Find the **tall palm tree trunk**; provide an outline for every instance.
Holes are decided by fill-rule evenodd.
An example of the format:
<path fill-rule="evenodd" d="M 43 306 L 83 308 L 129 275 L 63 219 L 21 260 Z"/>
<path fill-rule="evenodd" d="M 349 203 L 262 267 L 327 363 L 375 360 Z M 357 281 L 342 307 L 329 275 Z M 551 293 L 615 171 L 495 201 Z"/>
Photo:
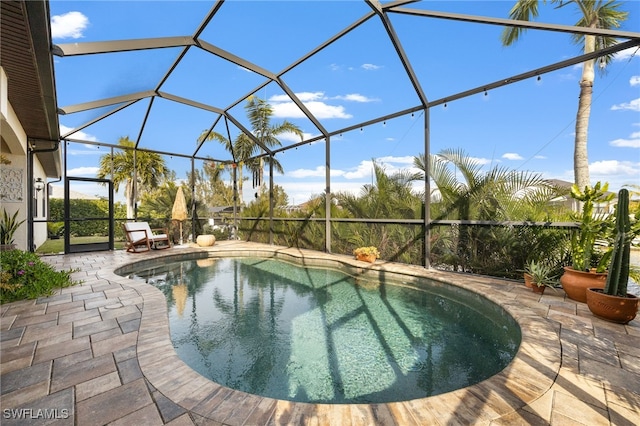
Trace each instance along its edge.
<path fill-rule="evenodd" d="M 133 179 L 126 179 L 125 192 L 126 201 L 127 215 L 127 219 L 133 219 L 135 216 L 135 199 L 136 199 L 133 186 Z"/>
<path fill-rule="evenodd" d="M 576 185 L 583 190 L 585 186 L 590 185 L 589 170 L 587 147 L 589 122 L 592 98 L 594 78 L 594 59 L 584 62 L 580 86 L 579 104 L 576 118 L 574 152 L 574 176 Z M 592 53 L 595 49 L 595 37 L 588 34 L 585 38 L 585 53 Z"/>
<path fill-rule="evenodd" d="M 237 167 L 237 175 L 236 173 L 237 180 L 237 184 L 238 198 L 237 203 L 240 205 L 244 203 L 243 190 L 243 167 L 238 164 Z"/>
<path fill-rule="evenodd" d="M 579 17 L 576 26 L 584 27 L 592 29 L 612 29 L 620 27 L 620 24 L 628 18 L 629 13 L 619 10 L 623 2 L 616 0 L 545 0 L 541 2 L 537 0 L 518 0 L 508 14 L 512 19 L 528 21 L 538 16 L 538 3 L 554 3 L 556 9 L 571 5 L 576 7 Z M 574 183 L 582 190 L 590 184 L 588 164 L 587 147 L 588 128 L 594 79 L 595 59 L 583 62 L 582 76 L 580 82 L 580 95 L 575 129 L 574 152 Z M 589 54 L 601 49 L 613 46 L 618 42 L 614 36 L 595 36 L 591 34 L 579 35 L 574 33 L 573 38 L 574 43 L 579 44 L 584 43 L 584 53 Z M 504 45 L 508 46 L 514 43 L 526 29 L 522 27 L 511 26 L 504 29 L 501 37 Z M 612 55 L 608 54 L 598 59 L 603 68 L 612 59 Z"/>

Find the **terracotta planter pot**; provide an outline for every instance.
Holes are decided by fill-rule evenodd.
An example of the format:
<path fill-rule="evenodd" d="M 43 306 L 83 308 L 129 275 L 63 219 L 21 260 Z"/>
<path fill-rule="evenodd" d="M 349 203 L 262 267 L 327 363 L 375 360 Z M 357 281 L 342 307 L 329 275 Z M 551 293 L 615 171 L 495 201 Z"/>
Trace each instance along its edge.
<path fill-rule="evenodd" d="M 531 288 L 533 293 L 543 294 L 546 288 L 546 286 L 540 286 L 534 285 L 532 284 Z"/>
<path fill-rule="evenodd" d="M 606 281 L 607 273 L 584 272 L 576 270 L 570 267 L 564 267 L 564 272 L 560 279 L 560 282 L 564 290 L 569 298 L 586 304 L 586 292 L 587 288 L 604 288 Z"/>
<path fill-rule="evenodd" d="M 533 282 L 532 277 L 530 274 L 526 273 L 524 273 L 524 283 L 527 288 L 533 288 Z"/>
<path fill-rule="evenodd" d="M 374 263 L 376 259 L 376 256 L 374 255 L 356 255 L 356 259 L 360 261 L 366 261 L 364 262 Z"/>
<path fill-rule="evenodd" d="M 16 249 L 16 244 L 12 244 L 14 243 L 10 244 L 0 244 L 0 251 L 8 251 Z"/>
<path fill-rule="evenodd" d="M 203 235 L 199 235 L 196 239 L 196 243 L 201 247 L 205 247 L 212 246 L 214 245 L 216 240 L 214 235 L 204 234 Z"/>
<path fill-rule="evenodd" d="M 587 303 L 588 307 L 595 317 L 622 324 L 626 324 L 634 319 L 637 315 L 640 299 L 634 295 L 629 294 L 625 297 L 607 295 L 603 293 L 602 289 L 598 288 L 590 288 L 586 290 Z"/>

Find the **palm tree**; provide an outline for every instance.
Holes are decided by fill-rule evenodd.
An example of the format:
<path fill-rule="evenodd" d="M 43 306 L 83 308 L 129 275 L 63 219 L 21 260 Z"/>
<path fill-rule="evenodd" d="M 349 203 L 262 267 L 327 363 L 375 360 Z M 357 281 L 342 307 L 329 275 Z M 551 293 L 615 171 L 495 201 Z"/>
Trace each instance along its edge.
<path fill-rule="evenodd" d="M 594 59 L 583 62 L 579 101 L 575 129 L 574 156 L 574 172 L 575 184 L 580 188 L 590 185 L 587 150 L 588 128 L 594 79 Z M 609 29 L 618 28 L 621 22 L 627 19 L 628 13 L 618 10 L 622 4 L 613 0 L 548 0 L 552 4 L 556 4 L 558 9 L 573 3 L 578 10 L 580 18 L 575 25 L 594 29 Z M 585 55 L 618 43 L 613 37 L 580 34 L 573 34 L 574 44 L 583 45 Z M 538 0 L 518 0 L 508 15 L 513 19 L 528 21 L 538 16 Z M 525 29 L 518 27 L 506 27 L 502 34 L 503 45 L 509 46 L 516 42 Z M 605 67 L 610 61 L 612 56 L 608 55 L 600 58 L 600 71 L 604 71 Z"/>
<path fill-rule="evenodd" d="M 401 170 L 391 175 L 387 175 L 385 167 L 374 160 L 373 167 L 375 182 L 371 184 L 364 184 L 358 197 L 348 193 L 337 193 L 336 196 L 341 206 L 360 218 L 420 218 L 420 208 L 416 207 L 417 196 L 412 190 L 412 182 L 420 179 L 419 175 L 405 170 Z"/>
<path fill-rule="evenodd" d="M 160 154 L 143 151 L 136 151 L 135 156 L 135 169 L 134 165 L 134 142 L 127 137 L 121 137 L 117 144 L 123 148 L 113 155 L 109 154 L 103 155 L 100 159 L 100 166 L 96 177 L 103 179 L 110 176 L 117 192 L 121 183 L 125 183 L 125 193 L 127 209 L 127 218 L 135 218 L 135 203 L 137 202 L 139 193 L 157 187 L 162 177 L 166 177 L 169 172 L 164 160 Z M 113 176 L 111 174 L 113 168 Z M 137 185 L 133 184 L 137 181 Z"/>
<path fill-rule="evenodd" d="M 419 219 L 422 215 L 422 196 L 413 192 L 412 183 L 420 177 L 416 174 L 404 170 L 388 175 L 383 165 L 373 161 L 374 175 L 375 179 L 374 183 L 364 185 L 358 196 L 345 192 L 336 192 L 335 197 L 342 211 L 347 213 L 350 217 L 366 219 L 386 219 L 390 218 Z M 338 249 L 343 252 L 350 253 L 354 247 L 374 245 L 378 247 L 384 259 L 413 263 L 420 260 L 421 251 L 418 243 L 421 239 L 421 231 L 416 227 L 410 227 L 394 224 L 349 224 L 347 231 L 336 230 L 336 244 L 345 246 Z M 347 240 L 341 244 L 341 239 Z M 342 212 L 339 216 L 346 216 Z"/>
<path fill-rule="evenodd" d="M 202 170 L 195 169 L 192 177 L 191 171 L 187 173 L 187 181 L 190 182 L 193 176 L 195 195 L 197 199 L 202 201 L 206 206 L 228 206 L 233 204 L 233 193 L 232 186 L 226 185 L 222 179 L 222 170 L 210 162 L 205 162 L 203 166 Z"/>
<path fill-rule="evenodd" d="M 273 109 L 269 103 L 252 95 L 247 100 L 245 107 L 252 129 L 253 138 L 243 133 L 239 135 L 233 143 L 224 136 L 216 132 L 203 132 L 197 141 L 208 140 L 215 140 L 221 143 L 232 155 L 238 166 L 238 190 L 241 203 L 243 199 L 243 184 L 242 171 L 245 167 L 254 174 L 254 183 L 262 188 L 264 184 L 263 176 L 265 163 L 273 162 L 273 167 L 282 174 L 284 170 L 276 158 L 261 156 L 257 158 L 251 158 L 265 151 L 255 142 L 255 138 L 263 145 L 270 148 L 283 145 L 277 137 L 283 134 L 290 133 L 300 136 L 302 142 L 303 132 L 299 127 L 285 120 L 279 124 L 271 124 Z M 259 190 L 258 194 L 264 192 Z"/>
<path fill-rule="evenodd" d="M 461 150 L 449 149 L 430 156 L 427 161 L 423 153 L 414 158 L 414 165 L 425 174 L 428 160 L 430 177 L 438 189 L 440 201 L 431 205 L 432 219 L 481 220 L 487 221 L 530 220 L 543 220 L 540 214 L 548 214 L 549 206 L 548 202 L 557 195 L 557 190 L 539 174 L 523 171 L 510 170 L 503 167 L 495 166 L 484 172 L 480 163 Z M 441 238 L 440 244 L 447 245 L 437 249 L 444 253 L 448 253 L 449 262 L 454 263 L 457 270 L 467 271 L 486 267 L 491 257 L 512 245 L 517 245 L 518 241 L 514 241 L 512 232 L 498 229 L 459 225 L 456 232 L 452 231 L 452 235 L 446 238 Z M 501 263 L 505 259 L 493 259 Z M 479 266 L 478 262 L 486 263 Z"/>
<path fill-rule="evenodd" d="M 467 220 L 540 220 L 544 218 L 532 216 L 541 214 L 538 208 L 539 203 L 544 204 L 557 195 L 557 189 L 553 186 L 538 173 L 512 170 L 503 167 L 495 166 L 486 172 L 482 172 L 482 165 L 463 150 L 457 149 L 446 149 L 437 154 L 430 156 L 430 176 L 438 190 L 442 201 L 441 205 L 445 207 L 440 214 L 440 218 Z M 419 179 L 423 181 L 426 170 L 424 153 L 414 158 L 414 166 L 423 172 Z"/>

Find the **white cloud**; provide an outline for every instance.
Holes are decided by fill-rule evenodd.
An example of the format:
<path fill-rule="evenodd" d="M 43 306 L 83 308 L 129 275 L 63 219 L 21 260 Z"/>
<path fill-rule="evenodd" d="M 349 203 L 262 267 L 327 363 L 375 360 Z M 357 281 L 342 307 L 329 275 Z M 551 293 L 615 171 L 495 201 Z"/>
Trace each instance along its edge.
<path fill-rule="evenodd" d="M 637 99 L 632 100 L 628 103 L 623 103 L 611 106 L 611 110 L 627 110 L 636 111 L 640 112 L 640 98 L 635 98 Z"/>
<path fill-rule="evenodd" d="M 94 177 L 99 169 L 98 167 L 77 167 L 79 168 L 75 168 L 67 170 L 67 175 L 70 176 L 89 176 Z"/>
<path fill-rule="evenodd" d="M 408 169 L 417 173 L 418 170 L 413 168 L 413 156 L 403 156 L 401 157 L 391 156 L 380 157 L 375 159 L 376 162 L 384 166 L 387 173 L 392 174 L 401 169 Z M 364 177 L 370 177 L 373 170 L 373 162 L 370 160 L 364 160 L 357 166 L 348 171 L 332 168 L 331 173 L 331 177 L 343 177 L 347 179 L 356 179 Z M 325 177 L 325 166 L 319 166 L 313 169 L 297 169 L 286 173 L 287 177 L 303 178 L 314 177 Z M 407 164 L 412 167 L 407 168 Z"/>
<path fill-rule="evenodd" d="M 318 119 L 342 118 L 345 119 L 352 118 L 352 115 L 347 113 L 343 106 L 336 106 L 327 104 L 323 102 L 313 101 L 311 102 L 304 102 L 305 107 Z M 301 118 L 305 117 L 301 110 L 292 102 L 285 102 L 281 103 L 272 104 L 273 110 L 273 116 L 277 118 Z"/>
<path fill-rule="evenodd" d="M 324 92 L 319 91 L 317 92 L 301 92 L 294 94 L 314 116 L 319 119 L 326 119 L 335 118 L 348 119 L 354 117 L 346 112 L 346 108 L 341 105 L 330 105 L 325 101 L 332 100 L 338 100 L 363 103 L 378 101 L 378 99 L 372 98 L 356 93 L 335 96 L 331 98 L 327 97 Z M 298 107 L 286 94 L 270 96 L 269 101 L 273 109 L 273 116 L 279 118 L 303 118 L 304 114 Z"/>
<path fill-rule="evenodd" d="M 502 159 L 503 158 L 510 160 L 522 160 L 523 158 L 522 156 L 516 153 L 506 153 L 502 155 Z"/>
<path fill-rule="evenodd" d="M 314 169 L 297 169 L 287 173 L 286 174 L 287 177 L 301 178 L 318 177 L 325 177 L 325 166 L 319 166 Z M 335 177 L 344 175 L 344 171 L 336 169 L 331 169 L 331 176 Z"/>
<path fill-rule="evenodd" d="M 376 163 L 383 166 L 386 173 L 390 175 L 402 170 L 406 170 L 410 172 L 415 173 L 419 171 L 418 169 L 413 167 L 413 156 L 393 157 L 395 156 L 387 156 L 383 157 L 375 158 Z M 362 160 L 359 165 L 343 173 L 343 177 L 347 179 L 354 179 L 371 178 L 373 171 L 373 162 L 370 160 Z"/>
<path fill-rule="evenodd" d="M 299 169 L 287 172 L 284 178 L 301 179 L 311 179 L 302 181 L 289 182 L 278 179 L 277 184 L 283 187 L 288 195 L 291 204 L 299 204 L 308 200 L 311 196 L 323 193 L 325 189 L 325 166 L 319 166 L 313 169 Z M 370 184 L 373 177 L 373 164 L 372 160 L 366 160 L 347 171 L 339 169 L 331 169 L 332 178 L 341 177 L 341 179 L 331 181 L 331 193 L 346 192 L 358 195 L 365 184 Z M 374 159 L 377 163 L 383 165 L 387 174 L 392 174 L 402 170 L 413 172 L 419 172 L 413 166 L 413 156 L 403 156 L 399 157 L 387 156 Z M 413 186 L 417 192 L 424 190 L 424 182 L 415 182 Z"/>
<path fill-rule="evenodd" d="M 286 173 L 286 177 L 300 178 L 317 177 L 321 177 L 325 175 L 325 167 L 319 166 L 314 169 L 297 169 Z"/>
<path fill-rule="evenodd" d="M 535 154 L 534 159 L 545 159 L 548 157 L 541 155 L 536 155 Z"/>
<path fill-rule="evenodd" d="M 350 171 L 345 172 L 343 175 L 346 179 L 361 179 L 367 177 L 371 177 L 373 169 L 373 162 L 369 160 L 365 160 L 360 162 L 361 163 Z"/>
<path fill-rule="evenodd" d="M 630 59 L 636 53 L 638 49 L 636 45 L 635 47 L 631 47 L 618 52 L 614 54 L 613 59 L 615 60 L 619 60 L 621 61 Z"/>
<path fill-rule="evenodd" d="M 629 139 L 617 139 L 609 142 L 609 145 L 617 147 L 621 147 L 640 148 L 640 132 L 635 132 L 630 135 Z"/>
<path fill-rule="evenodd" d="M 590 163 L 589 170 L 592 175 L 608 176 L 613 175 L 622 175 L 633 176 L 637 179 L 640 168 L 640 162 L 636 162 L 612 160 L 605 160 L 603 161 L 598 161 L 591 164 Z"/>
<path fill-rule="evenodd" d="M 375 160 L 379 163 L 382 163 L 386 165 L 391 164 L 397 163 L 402 164 L 408 164 L 413 165 L 414 157 L 412 156 L 404 156 L 400 157 L 392 156 L 383 156 L 385 157 L 380 157 Z"/>
<path fill-rule="evenodd" d="M 631 86 L 636 86 L 640 85 L 640 76 L 633 76 L 630 78 L 630 82 L 629 82 Z"/>
<path fill-rule="evenodd" d="M 290 181 L 279 181 L 278 185 L 282 187 L 288 195 L 290 204 L 295 205 L 301 204 L 311 199 L 312 196 L 316 196 L 324 193 L 326 186 L 324 179 L 310 182 Z M 370 181 L 350 182 L 331 182 L 331 192 L 333 193 L 344 192 L 351 193 L 355 195 L 359 194 L 363 185 Z"/>
<path fill-rule="evenodd" d="M 494 162 L 499 162 L 499 160 L 495 160 L 483 158 L 473 157 L 468 157 L 472 160 L 481 165 L 486 165 L 491 164 Z"/>
<path fill-rule="evenodd" d="M 60 134 L 64 136 L 64 135 L 68 135 L 68 137 L 75 139 L 79 139 L 89 141 L 97 141 L 96 137 L 85 132 L 81 130 L 76 132 L 73 132 L 74 129 L 60 124 L 59 126 Z"/>
<path fill-rule="evenodd" d="M 76 144 L 72 144 L 67 147 L 67 151 L 68 155 L 75 156 L 98 155 L 104 155 L 109 152 L 104 150 L 101 151 L 98 146 L 96 146 L 85 144 L 79 145 L 86 149 L 75 149 L 74 146 L 80 146 Z"/>
<path fill-rule="evenodd" d="M 303 140 L 307 140 L 310 139 L 316 135 L 314 135 L 310 133 L 307 133 L 303 132 L 302 140 L 301 139 L 297 134 L 293 133 L 283 133 L 279 135 L 278 134 L 278 139 L 282 141 L 288 141 L 294 143 L 298 143 L 302 141 Z"/>
<path fill-rule="evenodd" d="M 87 17 L 81 13 L 76 11 L 72 11 L 61 15 L 56 15 L 51 18 L 51 28 L 52 38 L 55 39 L 71 38 L 76 39 L 83 37 L 83 31 L 87 28 L 89 21 Z"/>
<path fill-rule="evenodd" d="M 294 94 L 300 101 L 304 102 L 315 101 L 319 100 L 326 99 L 324 92 L 300 92 Z M 280 95 L 276 95 L 272 96 L 267 100 L 272 104 L 287 102 L 290 102 L 291 100 L 288 95 L 284 94 Z"/>
<path fill-rule="evenodd" d="M 301 92 L 299 93 L 295 93 L 295 94 L 303 103 L 306 102 L 316 101 L 326 99 L 325 93 L 323 92 Z"/>
<path fill-rule="evenodd" d="M 344 107 L 339 105 L 330 105 L 323 101 L 327 99 L 324 92 L 301 92 L 295 94 L 305 106 L 316 118 L 320 119 L 341 118 L 345 119 L 352 118 L 352 115 L 347 113 Z M 273 111 L 273 116 L 277 118 L 303 118 L 305 116 L 295 103 L 293 103 L 287 95 L 277 95 L 269 98 Z"/>
<path fill-rule="evenodd" d="M 329 64 L 329 69 L 332 71 L 340 71 L 344 69 L 348 70 L 349 71 L 353 71 L 357 69 L 356 67 L 352 66 L 347 66 L 334 63 Z M 383 66 L 378 65 L 369 63 L 365 63 L 360 66 L 360 68 L 365 70 L 366 71 L 374 71 L 383 68 Z"/>
<path fill-rule="evenodd" d="M 273 111 L 273 117 L 278 118 L 304 118 L 305 116 L 304 114 L 296 104 L 292 102 L 281 102 L 279 103 L 273 103 L 271 104 Z"/>
<path fill-rule="evenodd" d="M 348 95 L 343 95 L 337 96 L 333 99 L 338 99 L 348 101 L 359 102 L 364 103 L 377 101 L 378 99 L 373 98 L 369 98 L 363 95 L 357 94 L 346 94 Z"/>

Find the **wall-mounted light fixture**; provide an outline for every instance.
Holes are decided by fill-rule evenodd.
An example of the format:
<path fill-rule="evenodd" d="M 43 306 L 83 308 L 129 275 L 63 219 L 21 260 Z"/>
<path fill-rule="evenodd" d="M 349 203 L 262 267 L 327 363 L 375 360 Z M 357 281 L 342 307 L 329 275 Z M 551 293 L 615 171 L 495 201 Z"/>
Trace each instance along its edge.
<path fill-rule="evenodd" d="M 35 179 L 34 186 L 34 188 L 37 193 L 42 190 L 44 189 L 44 181 L 41 179 L 43 178 L 37 177 L 39 178 Z"/>
<path fill-rule="evenodd" d="M 41 179 L 43 178 L 37 177 L 34 182 L 35 198 L 35 203 L 34 216 L 38 216 L 38 201 L 40 192 L 44 189 L 45 185 L 45 182 Z M 45 207 L 44 196 L 43 198 L 43 216 Z"/>

